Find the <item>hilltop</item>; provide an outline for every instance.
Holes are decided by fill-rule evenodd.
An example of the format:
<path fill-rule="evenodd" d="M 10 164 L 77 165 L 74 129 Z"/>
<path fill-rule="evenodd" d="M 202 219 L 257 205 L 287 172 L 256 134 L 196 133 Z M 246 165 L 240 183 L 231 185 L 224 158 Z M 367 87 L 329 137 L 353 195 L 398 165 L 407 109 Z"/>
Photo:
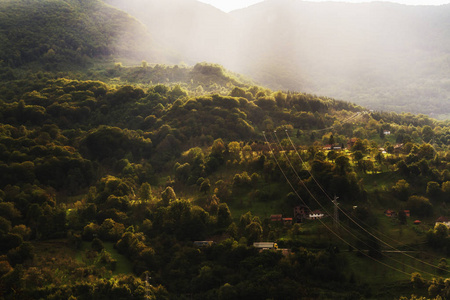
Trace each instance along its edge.
<path fill-rule="evenodd" d="M 450 111 L 447 94 L 450 88 L 448 82 L 449 23 L 450 5 L 436 6 L 411 6 L 380 2 L 356 4 L 328 2 L 318 3 L 297 0 L 281 1 L 267 1 L 227 14 L 196 1 L 145 1 L 146 5 L 138 0 L 127 1 L 107 0 L 112 4 L 128 12 L 143 22 L 155 38 L 183 55 L 183 60 L 190 64 L 203 60 L 222 64 L 227 68 L 251 77 L 258 82 L 273 89 L 300 91 L 351 101 L 375 110 L 422 113 L 444 118 Z"/>
<path fill-rule="evenodd" d="M 448 80 L 447 55 L 450 45 L 448 38 L 449 5 L 437 7 L 419 7 L 378 2 L 361 4 L 337 3 L 312 3 L 305 1 L 267 1 L 229 14 L 197 1 L 166 1 L 154 0 L 142 2 L 138 0 L 126 1 L 112 0 L 106 1 L 110 6 L 101 1 L 4 1 L 0 2 L 1 21 L 0 46 L 3 67 L 32 66 L 49 70 L 67 70 L 82 66 L 86 68 L 105 61 L 136 65 L 144 61 L 150 64 L 177 63 L 184 62 L 192 66 L 203 61 L 222 64 L 227 69 L 240 73 L 269 88 L 310 93 L 350 101 L 374 110 L 421 113 L 442 119 L 449 113 L 447 94 L 449 89 Z"/>
<path fill-rule="evenodd" d="M 47 0 L 41 1 L 17 1 L 1 0 L 0 5 L 0 54 L 2 66 L 13 67 L 36 64 L 37 68 L 42 67 L 48 70 L 73 69 L 78 66 L 88 66 L 97 60 L 124 57 L 163 63 L 169 60 L 163 50 L 152 38 L 143 25 L 129 15 L 97 0 L 77 1 L 68 0 L 64 1 Z"/>

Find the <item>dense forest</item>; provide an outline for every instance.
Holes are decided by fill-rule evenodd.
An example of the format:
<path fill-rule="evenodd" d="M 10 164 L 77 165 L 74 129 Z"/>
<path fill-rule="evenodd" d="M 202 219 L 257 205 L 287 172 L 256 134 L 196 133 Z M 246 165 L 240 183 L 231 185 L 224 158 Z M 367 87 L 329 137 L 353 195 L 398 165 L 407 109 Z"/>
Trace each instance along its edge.
<path fill-rule="evenodd" d="M 386 246 L 370 239 L 350 220 L 363 219 L 370 230 L 386 230 L 389 236 L 407 242 L 411 238 L 430 264 L 439 264 L 427 252 L 446 257 L 447 235 L 430 226 L 438 216 L 447 214 L 446 202 L 450 181 L 448 147 L 450 128 L 445 124 L 422 116 L 367 111 L 348 103 L 306 94 L 276 92 L 242 83 L 217 65 L 199 64 L 192 68 L 158 66 L 118 67 L 113 65 L 97 76 L 107 78 L 157 78 L 157 73 L 180 78 L 179 84 L 112 83 L 69 78 L 80 74 L 28 73 L 23 77 L 3 82 L 1 89 L 1 171 L 2 287 L 4 297 L 43 298 L 87 298 L 114 295 L 139 299 L 149 294 L 156 298 L 265 298 L 283 299 L 289 297 L 383 297 L 359 274 L 352 261 L 369 265 L 365 253 L 383 261 L 382 250 Z M 271 221 L 273 213 L 294 218 L 294 208 L 299 205 L 331 212 L 332 207 L 318 187 L 338 196 L 343 210 L 341 236 L 351 247 L 326 231 L 333 221 L 332 216 L 324 218 L 324 225 L 312 220 L 286 225 Z M 257 252 L 252 242 L 273 240 L 291 252 L 286 256 L 277 251 Z M 386 221 L 382 208 L 411 210 L 411 218 Z M 421 292 L 433 284 L 427 273 L 443 276 L 447 271 L 425 270 Z M 407 276 L 386 294 L 408 291 Z M 213 240 L 211 247 L 197 248 L 194 241 Z M 412 226 L 413 218 L 420 218 L 424 225 Z M 337 145 L 341 149 L 330 150 L 326 145 Z M 215 90 L 208 81 L 216 77 Z M 414 270 L 406 261 L 406 273 Z M 436 294 L 447 293 L 443 285 Z M 419 246 L 420 241 L 428 241 L 428 246 Z M 146 289 L 146 277 L 152 278 Z M 404 235 L 397 236 L 399 227 Z"/>
<path fill-rule="evenodd" d="M 117 14 L 124 23 L 136 21 L 97 1 L 46 1 L 42 6 L 36 1 L 0 1 L 0 5 L 9 7 L 9 17 L 0 19 L 3 40 L 8 19 L 23 17 L 24 8 L 42 9 L 48 5 L 56 16 L 66 13 L 63 21 L 48 15 L 40 20 L 49 23 L 48 37 L 34 26 L 38 14 L 27 17 L 17 29 L 18 44 L 0 48 L 3 60 L 0 71 L 0 299 L 431 299 L 450 299 L 448 264 L 450 241 L 448 226 L 450 187 L 450 125 L 423 115 L 373 111 L 351 103 L 300 92 L 271 90 L 215 64 L 169 65 L 143 60 L 134 66 L 119 62 L 123 55 L 112 50 L 114 31 L 94 31 L 100 24 L 111 29 Z M 80 18 L 87 29 L 72 30 L 73 37 L 62 40 L 55 35 Z M 79 49 L 102 49 L 85 52 L 83 63 L 74 54 Z M 94 9 L 79 9 L 90 6 L 102 7 L 103 17 Z M 48 38 L 49 48 L 38 50 Z M 53 61 L 47 56 L 50 49 L 55 51 Z"/>
<path fill-rule="evenodd" d="M 42 1 L 17 1 L 1 0 L 0 5 L 0 61 L 3 65 L 11 67 L 19 67 L 23 65 L 33 66 L 32 62 L 37 63 L 36 69 L 44 68 L 46 70 L 83 68 L 91 62 L 93 58 L 105 58 L 113 56 L 127 57 L 130 59 L 144 56 L 154 61 L 167 62 L 170 55 L 164 53 L 162 48 L 155 43 L 144 26 L 126 13 L 109 6 L 100 1 L 75 1 L 71 0 L 63 1 L 46 0 Z"/>

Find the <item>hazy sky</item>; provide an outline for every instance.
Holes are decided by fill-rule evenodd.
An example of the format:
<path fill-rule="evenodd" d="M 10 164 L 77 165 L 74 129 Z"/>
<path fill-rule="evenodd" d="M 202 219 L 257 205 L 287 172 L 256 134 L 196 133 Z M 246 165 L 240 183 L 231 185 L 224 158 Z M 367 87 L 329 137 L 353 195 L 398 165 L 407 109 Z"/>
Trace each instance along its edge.
<path fill-rule="evenodd" d="M 212 5 L 226 12 L 228 12 L 237 9 L 243 8 L 263 1 L 264 0 L 198 0 L 201 2 L 207 3 Z M 394 2 L 403 4 L 414 5 L 436 5 L 449 4 L 450 0 L 388 0 L 388 2 Z M 371 2 L 374 0 L 309 0 L 307 1 L 322 2 L 328 1 L 343 2 L 351 2 L 356 3 L 367 2 Z"/>

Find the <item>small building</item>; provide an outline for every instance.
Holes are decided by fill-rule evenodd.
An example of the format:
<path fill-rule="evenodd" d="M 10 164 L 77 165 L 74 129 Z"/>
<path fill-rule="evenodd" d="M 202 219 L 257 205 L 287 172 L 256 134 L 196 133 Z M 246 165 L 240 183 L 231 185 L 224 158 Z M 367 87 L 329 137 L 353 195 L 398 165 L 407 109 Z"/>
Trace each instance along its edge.
<path fill-rule="evenodd" d="M 283 218 L 282 221 L 283 219 L 283 224 L 286 225 L 292 225 L 293 218 Z"/>
<path fill-rule="evenodd" d="M 392 133 L 388 130 L 384 130 L 383 133 L 385 135 L 389 135 Z"/>
<path fill-rule="evenodd" d="M 271 222 L 282 222 L 282 218 L 283 219 L 281 214 L 274 214 L 276 215 L 271 215 L 270 218 Z"/>
<path fill-rule="evenodd" d="M 312 220 L 322 219 L 324 216 L 324 215 L 320 210 L 316 210 L 312 212 L 309 215 L 309 219 Z"/>
<path fill-rule="evenodd" d="M 435 225 L 435 226 L 439 224 L 442 224 L 448 227 L 449 229 L 450 227 L 450 219 L 446 217 L 442 216 L 441 216 L 436 220 Z"/>
<path fill-rule="evenodd" d="M 415 220 L 414 223 L 414 225 L 420 225 L 421 223 L 421 221 L 419 220 Z"/>
<path fill-rule="evenodd" d="M 397 213 L 394 211 L 389 209 L 385 211 L 385 215 L 388 217 L 397 217 Z"/>
<path fill-rule="evenodd" d="M 206 247 L 210 246 L 215 242 L 211 241 L 194 241 L 194 245 L 198 247 Z"/>
<path fill-rule="evenodd" d="M 274 249 L 274 250 L 278 249 L 278 247 L 277 243 L 273 242 L 255 242 L 253 243 L 253 247 L 254 247 L 261 250 Z"/>
<path fill-rule="evenodd" d="M 410 217 L 410 210 L 404 210 L 404 212 L 406 216 L 406 217 Z"/>
<path fill-rule="evenodd" d="M 321 149 L 326 150 L 341 150 L 342 148 L 342 146 L 338 144 L 330 144 L 326 145 Z"/>
<path fill-rule="evenodd" d="M 396 144 L 394 147 L 394 153 L 396 153 L 400 152 L 403 148 L 404 144 L 403 143 L 401 144 Z"/>

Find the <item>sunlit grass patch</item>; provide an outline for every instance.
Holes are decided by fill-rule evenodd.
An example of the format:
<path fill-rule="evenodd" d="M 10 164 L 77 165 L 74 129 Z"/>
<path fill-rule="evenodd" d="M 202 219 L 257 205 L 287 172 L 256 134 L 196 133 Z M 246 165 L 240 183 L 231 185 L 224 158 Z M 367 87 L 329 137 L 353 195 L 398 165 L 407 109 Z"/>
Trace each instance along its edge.
<path fill-rule="evenodd" d="M 112 271 L 112 275 L 125 274 L 129 274 L 133 273 L 132 264 L 125 256 L 120 254 L 114 247 L 114 243 L 110 242 L 103 242 L 104 249 L 107 251 L 116 262 L 114 270 Z M 77 251 L 76 256 L 77 261 L 82 262 L 86 262 L 85 256 L 87 252 L 91 250 L 91 243 L 87 242 L 83 242 L 81 248 Z"/>

